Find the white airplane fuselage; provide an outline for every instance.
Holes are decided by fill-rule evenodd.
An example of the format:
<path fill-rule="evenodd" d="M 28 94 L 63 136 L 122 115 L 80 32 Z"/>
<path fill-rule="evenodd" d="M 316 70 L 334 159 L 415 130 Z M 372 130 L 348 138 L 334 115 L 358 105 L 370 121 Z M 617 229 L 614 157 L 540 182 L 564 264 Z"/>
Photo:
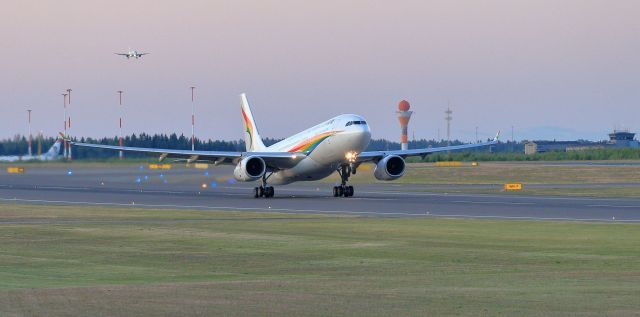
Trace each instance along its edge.
<path fill-rule="evenodd" d="M 33 155 L 9 156 L 0 156 L 0 162 L 9 162 L 30 161 L 49 161 L 56 160 L 60 158 L 59 154 L 61 146 L 61 142 L 57 140 L 48 152 L 40 155 Z"/>
<path fill-rule="evenodd" d="M 333 118 L 279 142 L 266 148 L 264 152 L 299 152 L 306 153 L 307 157 L 292 168 L 275 171 L 268 179 L 269 184 L 282 185 L 298 181 L 312 181 L 326 178 L 337 170 L 339 166 L 348 162 L 347 153 L 359 153 L 365 150 L 370 142 L 371 136 L 370 128 L 363 117 L 351 114 L 345 114 Z"/>

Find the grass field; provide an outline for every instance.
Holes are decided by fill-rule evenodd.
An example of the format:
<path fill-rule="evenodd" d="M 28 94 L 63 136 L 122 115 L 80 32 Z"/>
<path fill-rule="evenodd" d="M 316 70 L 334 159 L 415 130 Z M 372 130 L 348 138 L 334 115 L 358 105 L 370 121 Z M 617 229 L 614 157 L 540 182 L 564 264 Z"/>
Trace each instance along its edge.
<path fill-rule="evenodd" d="M 439 315 L 528 316 L 605 315 L 640 315 L 640 230 L 633 224 L 474 220 L 423 218 L 397 219 L 334 217 L 264 213 L 208 212 L 12 205 L 0 203 L 0 316 L 70 316 L 174 316 L 247 315 L 270 316 L 416 316 Z"/>

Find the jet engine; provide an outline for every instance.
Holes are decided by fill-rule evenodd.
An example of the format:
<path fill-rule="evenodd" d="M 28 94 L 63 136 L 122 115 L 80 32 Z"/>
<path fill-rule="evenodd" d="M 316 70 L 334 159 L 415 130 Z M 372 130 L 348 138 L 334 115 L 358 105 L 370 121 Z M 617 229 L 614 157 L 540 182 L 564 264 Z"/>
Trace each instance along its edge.
<path fill-rule="evenodd" d="M 234 170 L 234 178 L 240 181 L 252 181 L 260 179 L 265 174 L 266 170 L 266 165 L 264 161 L 261 157 L 255 156 L 251 156 L 245 158 L 240 161 Z"/>
<path fill-rule="evenodd" d="M 390 155 L 385 157 L 378 162 L 374 171 L 374 175 L 376 179 L 380 180 L 384 180 L 388 181 L 397 179 L 404 175 L 405 169 L 405 162 L 403 158 L 399 156 L 395 155 Z"/>

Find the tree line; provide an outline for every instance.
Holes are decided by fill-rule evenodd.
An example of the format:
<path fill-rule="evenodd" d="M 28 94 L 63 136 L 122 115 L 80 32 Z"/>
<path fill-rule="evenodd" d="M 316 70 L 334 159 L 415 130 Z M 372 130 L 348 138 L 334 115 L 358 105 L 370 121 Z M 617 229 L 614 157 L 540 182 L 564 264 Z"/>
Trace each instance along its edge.
<path fill-rule="evenodd" d="M 157 134 L 151 135 L 143 133 L 138 135 L 134 134 L 123 137 L 123 145 L 134 147 L 180 149 L 191 150 L 191 138 L 183 135 L 171 134 Z M 230 141 L 218 140 L 204 140 L 195 138 L 195 146 L 196 150 L 213 151 L 245 151 L 245 146 L 244 140 L 234 140 Z M 22 155 L 28 153 L 28 142 L 25 136 L 17 135 L 12 138 L 0 140 L 0 155 Z M 91 148 L 73 147 L 73 156 L 78 159 L 91 158 L 107 158 L 117 155 L 117 152 Z M 400 143 L 381 139 L 375 139 L 370 142 L 367 150 L 371 151 L 384 150 L 400 150 Z M 409 148 L 422 148 L 446 146 L 448 142 L 422 139 L 409 142 Z M 118 145 L 118 137 L 88 138 L 84 137 L 73 141 L 107 145 Z M 41 144 L 42 152 L 46 152 L 58 138 L 52 137 L 33 139 L 33 154 L 37 153 L 38 144 Z M 282 139 L 264 138 L 263 142 L 268 146 L 276 143 Z M 127 157 L 144 157 L 146 154 L 127 153 Z M 460 140 L 451 141 L 452 145 L 463 144 Z"/>
<path fill-rule="evenodd" d="M 640 159 L 640 149 L 619 148 L 592 149 L 581 151 L 559 152 L 550 152 L 527 155 L 523 154 L 525 141 L 519 142 L 506 141 L 489 147 L 429 155 L 424 158 L 425 162 L 442 161 L 541 161 L 564 160 L 611 160 Z M 129 135 L 123 138 L 123 144 L 127 146 L 153 148 L 184 149 L 191 149 L 191 138 L 183 135 L 171 134 L 157 134 L 151 135 L 143 133 Z M 204 140 L 195 138 L 195 146 L 197 150 L 210 151 L 245 151 L 244 140 L 225 141 L 221 140 Z M 28 139 L 20 134 L 11 138 L 0 140 L 0 155 L 23 155 L 28 153 Z M 117 152 L 113 151 L 91 148 L 73 147 L 73 159 L 105 159 L 117 156 Z M 383 139 L 372 139 L 368 147 L 368 151 L 400 150 L 400 143 Z M 430 140 L 422 139 L 409 141 L 409 148 L 423 148 L 447 146 L 448 142 L 444 140 Z M 44 154 L 58 138 L 47 137 L 33 140 L 33 153 L 37 155 L 39 143 Z M 104 137 L 102 138 L 81 138 L 76 140 L 80 142 L 108 145 L 118 145 L 118 137 Z M 264 138 L 264 143 L 268 146 L 280 141 L 280 139 Z M 127 153 L 127 157 L 141 158 L 148 156 L 141 153 Z M 449 144 L 454 145 L 464 144 L 458 140 L 454 140 Z M 411 160 L 419 162 L 420 158 L 416 158 Z"/>

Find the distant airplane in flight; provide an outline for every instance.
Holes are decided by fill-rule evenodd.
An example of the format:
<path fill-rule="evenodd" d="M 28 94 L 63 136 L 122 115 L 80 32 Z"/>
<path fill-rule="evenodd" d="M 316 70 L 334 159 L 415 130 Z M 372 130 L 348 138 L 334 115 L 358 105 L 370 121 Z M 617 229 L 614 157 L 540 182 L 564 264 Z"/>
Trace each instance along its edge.
<path fill-rule="evenodd" d="M 124 56 L 128 59 L 132 58 L 136 58 L 137 59 L 145 55 L 150 54 L 148 53 L 142 53 L 135 50 L 130 50 L 126 53 L 114 53 L 114 54 L 122 56 Z"/>
<path fill-rule="evenodd" d="M 0 162 L 7 162 L 28 161 L 47 161 L 56 160 L 61 158 L 60 153 L 62 139 L 58 139 L 50 149 L 45 153 L 41 155 L 33 155 L 11 156 L 0 156 Z"/>
<path fill-rule="evenodd" d="M 254 188 L 254 197 L 274 197 L 274 188 L 266 184 L 284 185 L 299 181 L 311 181 L 323 179 L 336 172 L 341 176 L 341 185 L 333 187 L 333 196 L 338 197 L 350 197 L 354 195 L 354 187 L 346 185 L 350 176 L 356 173 L 357 168 L 363 163 L 371 163 L 375 165 L 374 175 L 376 179 L 388 181 L 398 179 L 405 174 L 405 157 L 416 156 L 424 157 L 432 153 L 474 148 L 492 145 L 497 143 L 499 132 L 493 140 L 487 142 L 432 148 L 380 151 L 365 151 L 371 139 L 370 128 L 363 117 L 353 114 L 343 114 L 328 120 L 268 147 L 263 144 L 245 94 L 241 94 L 241 112 L 244 125 L 246 152 L 218 151 L 203 151 L 115 146 L 71 142 L 72 145 L 121 151 L 127 151 L 160 155 L 160 160 L 167 158 L 175 158 L 189 162 L 211 162 L 215 165 L 224 164 L 235 165 L 234 176 L 239 181 L 261 181 L 261 186 Z"/>

